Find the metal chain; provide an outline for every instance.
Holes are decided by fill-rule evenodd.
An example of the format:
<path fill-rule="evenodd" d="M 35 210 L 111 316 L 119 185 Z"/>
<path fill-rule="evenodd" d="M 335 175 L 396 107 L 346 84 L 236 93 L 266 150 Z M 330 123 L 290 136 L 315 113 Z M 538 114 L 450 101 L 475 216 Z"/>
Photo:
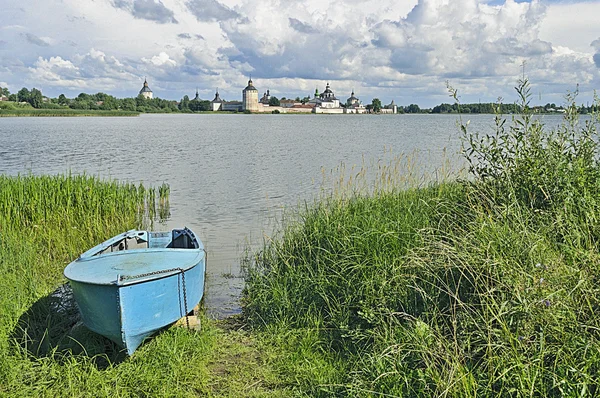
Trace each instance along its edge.
<path fill-rule="evenodd" d="M 185 274 L 184 270 L 180 268 L 181 272 L 183 289 L 184 306 L 186 323 L 187 329 L 190 329 L 189 322 L 188 314 L 187 299 L 186 287 L 185 278 Z"/>
<path fill-rule="evenodd" d="M 120 277 L 120 281 L 126 280 L 130 280 L 155 275 L 177 271 L 183 272 L 182 268 L 172 268 L 170 269 L 162 270 L 146 273 L 135 275 L 121 275 Z"/>

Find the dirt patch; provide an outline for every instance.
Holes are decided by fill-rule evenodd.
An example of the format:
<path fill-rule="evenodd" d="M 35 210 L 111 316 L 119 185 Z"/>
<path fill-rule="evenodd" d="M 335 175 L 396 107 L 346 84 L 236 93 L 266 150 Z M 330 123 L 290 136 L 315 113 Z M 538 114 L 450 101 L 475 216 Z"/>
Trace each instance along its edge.
<path fill-rule="evenodd" d="M 216 325 L 219 330 L 215 352 L 209 367 L 212 378 L 210 386 L 214 396 L 256 397 L 289 396 L 289 392 L 279 381 L 276 373 L 272 366 L 271 355 L 257 339 L 250 334 L 242 318 L 238 316 L 233 316 L 220 321 Z"/>

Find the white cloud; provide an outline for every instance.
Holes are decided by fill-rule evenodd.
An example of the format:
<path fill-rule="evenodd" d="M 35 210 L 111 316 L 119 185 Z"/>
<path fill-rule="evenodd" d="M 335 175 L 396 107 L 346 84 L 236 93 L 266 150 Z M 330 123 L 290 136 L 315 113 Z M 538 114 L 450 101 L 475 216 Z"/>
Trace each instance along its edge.
<path fill-rule="evenodd" d="M 540 38 L 550 42 L 555 46 L 561 46 L 569 48 L 574 51 L 585 53 L 591 53 L 590 42 L 596 38 L 600 38 L 600 1 L 595 1 L 586 2 L 578 2 L 574 4 L 570 2 L 552 4 L 548 5 L 546 15 L 540 26 Z"/>
<path fill-rule="evenodd" d="M 80 78 L 80 70 L 70 61 L 64 59 L 58 56 L 47 59 L 39 57 L 34 66 L 29 68 L 32 77 L 42 82 L 60 86 L 71 86 L 71 85 L 79 87 L 85 86 L 84 80 Z"/>
<path fill-rule="evenodd" d="M 145 58 L 141 58 L 144 62 L 149 63 L 155 66 L 169 66 L 173 67 L 177 65 L 177 62 L 171 59 L 170 59 L 169 55 L 164 52 L 161 52 L 157 55 L 156 55 L 149 59 Z"/>
<path fill-rule="evenodd" d="M 600 24 L 594 23 L 600 13 L 600 1 L 559 3 L 506 1 L 498 5 L 482 0 L 381 0 L 374 2 L 358 0 L 321 1 L 237 0 L 48 0 L 3 8 L 3 14 L 13 27 L 1 27 L 0 56 L 0 79 L 14 87 L 33 86 L 40 80 L 49 86 L 78 87 L 123 96 L 137 94 L 142 76 L 147 76 L 156 95 L 176 99 L 192 94 L 196 87 L 212 96 L 215 86 L 230 100 L 239 97 L 250 73 L 260 90 L 269 89 L 280 96 L 304 96 L 329 80 L 337 94 L 343 98 L 354 86 L 365 101 L 377 95 L 386 103 L 393 97 L 398 103 L 415 102 L 425 106 L 447 99 L 444 81 L 448 79 L 469 99 L 492 100 L 499 96 L 513 98 L 512 88 L 525 60 L 526 71 L 544 94 L 559 96 L 579 83 L 581 89 L 589 91 L 600 86 L 600 48 L 589 45 L 600 38 Z"/>

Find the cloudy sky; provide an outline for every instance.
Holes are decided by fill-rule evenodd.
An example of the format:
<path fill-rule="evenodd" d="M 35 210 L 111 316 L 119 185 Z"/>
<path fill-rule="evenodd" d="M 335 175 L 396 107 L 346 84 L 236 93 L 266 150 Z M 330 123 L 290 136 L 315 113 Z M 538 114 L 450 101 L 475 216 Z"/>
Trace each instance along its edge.
<path fill-rule="evenodd" d="M 524 68 L 533 83 L 534 103 L 563 102 L 564 93 L 580 88 L 579 103 L 591 101 L 593 89 L 600 89 L 600 1 L 428 0 L 22 0 L 0 0 L 0 85 L 14 92 L 24 87 L 41 89 L 45 95 L 54 97 L 64 92 L 69 98 L 81 92 L 105 92 L 119 97 L 136 96 L 146 75 L 156 97 L 179 100 L 185 94 L 193 96 L 197 87 L 203 99 L 212 99 L 216 87 L 226 100 L 239 100 L 250 74 L 261 94 L 268 88 L 274 96 L 302 97 L 324 88 L 328 80 L 338 98 L 347 99 L 352 89 L 367 104 L 376 96 L 386 103 L 393 99 L 404 106 L 414 102 L 424 107 L 450 101 L 446 89 L 446 80 L 458 89 L 462 102 L 493 101 L 502 96 L 507 103 L 515 100 L 514 85 Z"/>

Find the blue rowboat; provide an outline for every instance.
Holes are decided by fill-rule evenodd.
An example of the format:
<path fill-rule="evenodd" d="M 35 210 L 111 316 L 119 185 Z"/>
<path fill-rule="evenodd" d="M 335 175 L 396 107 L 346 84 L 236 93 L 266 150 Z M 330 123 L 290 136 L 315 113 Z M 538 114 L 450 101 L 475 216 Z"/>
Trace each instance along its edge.
<path fill-rule="evenodd" d="M 91 330 L 108 338 L 126 349 L 130 356 L 137 349 L 146 337 L 185 316 L 199 303 L 203 295 L 206 260 L 206 253 L 202 243 L 191 230 L 185 228 L 164 232 L 153 232 L 138 230 L 131 230 L 114 237 L 87 251 L 65 268 L 64 275 L 69 281 L 84 324 Z"/>

